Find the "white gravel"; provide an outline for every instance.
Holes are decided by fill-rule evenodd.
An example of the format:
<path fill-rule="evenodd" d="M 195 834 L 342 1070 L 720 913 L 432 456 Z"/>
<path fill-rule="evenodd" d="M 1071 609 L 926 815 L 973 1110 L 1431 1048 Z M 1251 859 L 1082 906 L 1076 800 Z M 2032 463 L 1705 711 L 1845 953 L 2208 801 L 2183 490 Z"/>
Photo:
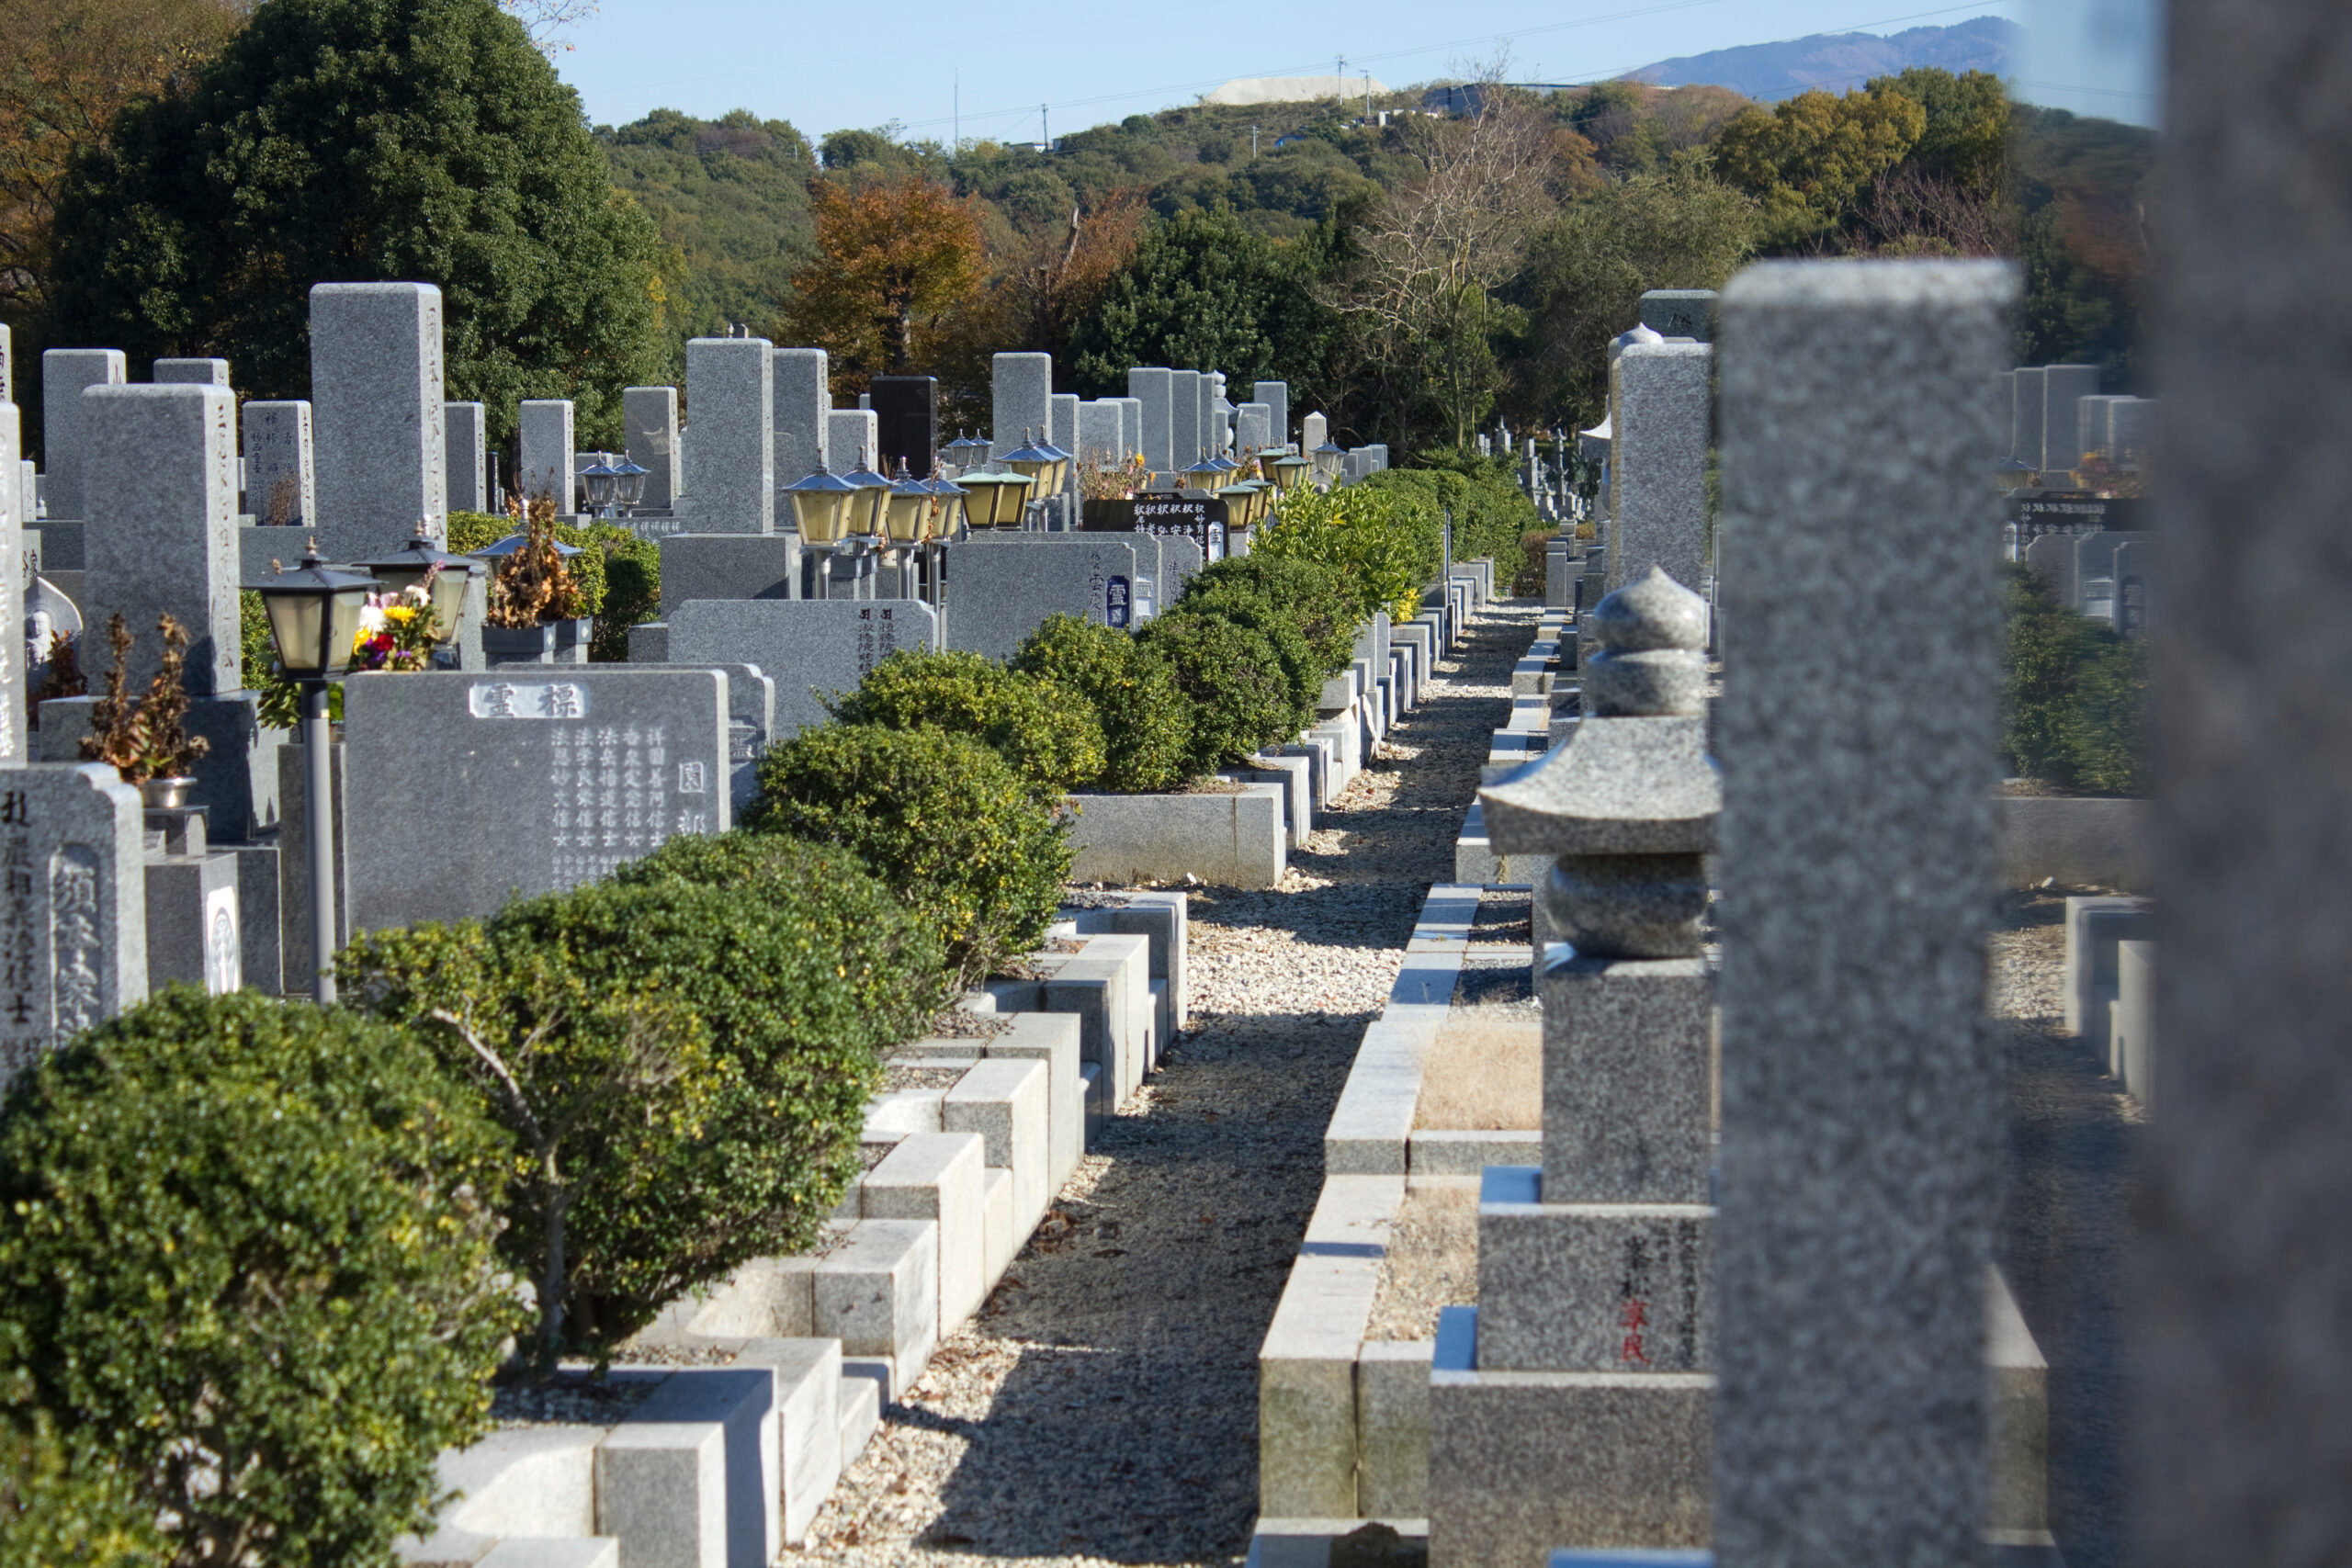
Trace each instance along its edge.
<path fill-rule="evenodd" d="M 1489 608 L 1393 735 L 1385 757 L 1322 817 L 1279 892 L 1195 889 L 1190 927 L 1193 1028 L 1164 1053 L 1161 1069 L 1106 1131 L 978 1318 L 950 1337 L 835 1493 L 797 1559 L 865 1567 L 979 1555 L 1006 1564 L 1240 1563 L 1257 1512 L 1255 1358 L 1321 1183 L 1320 1139 L 1356 1044 L 1388 993 L 1428 886 L 1452 877 L 1453 841 L 1495 730 L 1509 718 L 1509 670 L 1532 637 L 1538 607 L 1523 601 Z"/>

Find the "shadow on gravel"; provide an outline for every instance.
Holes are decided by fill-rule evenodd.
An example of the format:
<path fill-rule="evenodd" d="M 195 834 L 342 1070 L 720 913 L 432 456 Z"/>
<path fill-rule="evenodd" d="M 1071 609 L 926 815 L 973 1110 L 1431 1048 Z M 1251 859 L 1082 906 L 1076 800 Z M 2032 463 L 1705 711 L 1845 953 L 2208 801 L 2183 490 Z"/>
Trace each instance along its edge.
<path fill-rule="evenodd" d="M 942 1494 L 943 1514 L 923 1545 L 989 1557 L 1085 1555 L 1131 1562 L 1228 1562 L 1244 1554 L 1256 1511 L 1257 1352 L 1286 1280 L 1322 1179 L 1321 1135 L 1370 1012 L 1226 1014 L 1177 1043 L 1137 1111 L 1117 1118 L 1092 1152 L 1111 1164 L 1085 1199 L 1063 1198 L 1011 1268 L 977 1325 L 985 1337 L 1021 1347 L 984 1422 L 953 1422 L 927 1410 L 893 1407 L 894 1424 L 954 1429 L 973 1440 Z"/>

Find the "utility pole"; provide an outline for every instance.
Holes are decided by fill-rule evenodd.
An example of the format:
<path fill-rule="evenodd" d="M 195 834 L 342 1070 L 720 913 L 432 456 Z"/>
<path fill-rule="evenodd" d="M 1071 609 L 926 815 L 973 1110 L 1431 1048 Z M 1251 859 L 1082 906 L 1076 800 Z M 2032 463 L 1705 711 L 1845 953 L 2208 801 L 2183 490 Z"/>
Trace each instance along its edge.
<path fill-rule="evenodd" d="M 1344 113 L 1346 96 L 1344 86 L 1344 55 L 1335 57 L 1335 99 L 1339 106 L 1340 112 Z"/>
<path fill-rule="evenodd" d="M 1252 142 L 1252 157 L 1253 161 L 1258 155 L 1259 148 L 1259 127 L 1253 123 L 1251 128 Z"/>
<path fill-rule="evenodd" d="M 1048 106 L 1041 103 L 1040 108 L 1041 119 L 1041 138 L 1043 141 L 1042 152 L 1050 154 L 1052 149 L 1047 114 Z"/>

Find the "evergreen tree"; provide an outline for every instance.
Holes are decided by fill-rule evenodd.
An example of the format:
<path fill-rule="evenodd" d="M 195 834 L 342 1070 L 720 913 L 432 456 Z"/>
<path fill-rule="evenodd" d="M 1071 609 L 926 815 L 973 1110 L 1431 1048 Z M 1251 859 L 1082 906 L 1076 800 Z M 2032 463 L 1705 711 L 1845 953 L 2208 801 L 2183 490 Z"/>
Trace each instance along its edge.
<path fill-rule="evenodd" d="M 1247 230 L 1228 209 L 1183 212 L 1148 233 L 1128 267 L 1111 282 L 1097 309 L 1072 334 L 1073 376 L 1079 389 L 1094 396 L 1125 396 L 1127 367 L 1155 365 L 1225 371 L 1232 387 L 1276 375 L 1284 365 L 1286 341 L 1326 313 L 1310 297 L 1303 274 L 1313 262 L 1307 247 L 1274 243 Z"/>
<path fill-rule="evenodd" d="M 654 226 L 611 186 L 605 156 L 587 130 L 576 96 L 493 0 L 268 0 L 188 89 L 127 107 L 106 150 L 78 162 L 60 199 L 51 343 L 121 346 L 135 365 L 165 354 L 227 356 L 242 390 L 265 398 L 308 395 L 308 290 L 319 281 L 424 281 L 443 289 L 447 395 L 486 403 L 494 441 L 509 436 L 520 398 L 573 398 L 583 438 L 617 438 L 619 389 L 659 374 L 662 290 Z"/>

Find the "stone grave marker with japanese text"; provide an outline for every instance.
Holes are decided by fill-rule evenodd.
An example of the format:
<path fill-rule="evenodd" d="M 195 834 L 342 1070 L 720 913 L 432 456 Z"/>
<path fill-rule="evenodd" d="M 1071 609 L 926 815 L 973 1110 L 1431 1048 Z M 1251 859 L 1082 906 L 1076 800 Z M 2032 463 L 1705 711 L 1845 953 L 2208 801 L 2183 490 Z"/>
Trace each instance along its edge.
<path fill-rule="evenodd" d="M 730 827 L 728 678 L 718 670 L 602 666 L 486 673 L 424 672 L 358 677 L 345 682 L 344 855 L 354 930 L 491 915 L 513 896 L 532 896 L 595 880 L 679 835 L 719 833 Z"/>
<path fill-rule="evenodd" d="M 901 649 L 926 649 L 936 646 L 936 618 L 929 605 L 908 600 L 702 600 L 685 601 L 669 615 L 665 661 L 677 665 L 754 664 L 775 682 L 772 739 L 789 739 L 806 726 L 825 723 L 829 716 L 820 699 L 852 689 L 874 665 Z"/>
<path fill-rule="evenodd" d="M 143 814 L 139 795 L 108 765 L 67 763 L 28 765 L 0 776 L 0 1089 L 28 1066 L 79 1032 L 146 998 Z"/>

